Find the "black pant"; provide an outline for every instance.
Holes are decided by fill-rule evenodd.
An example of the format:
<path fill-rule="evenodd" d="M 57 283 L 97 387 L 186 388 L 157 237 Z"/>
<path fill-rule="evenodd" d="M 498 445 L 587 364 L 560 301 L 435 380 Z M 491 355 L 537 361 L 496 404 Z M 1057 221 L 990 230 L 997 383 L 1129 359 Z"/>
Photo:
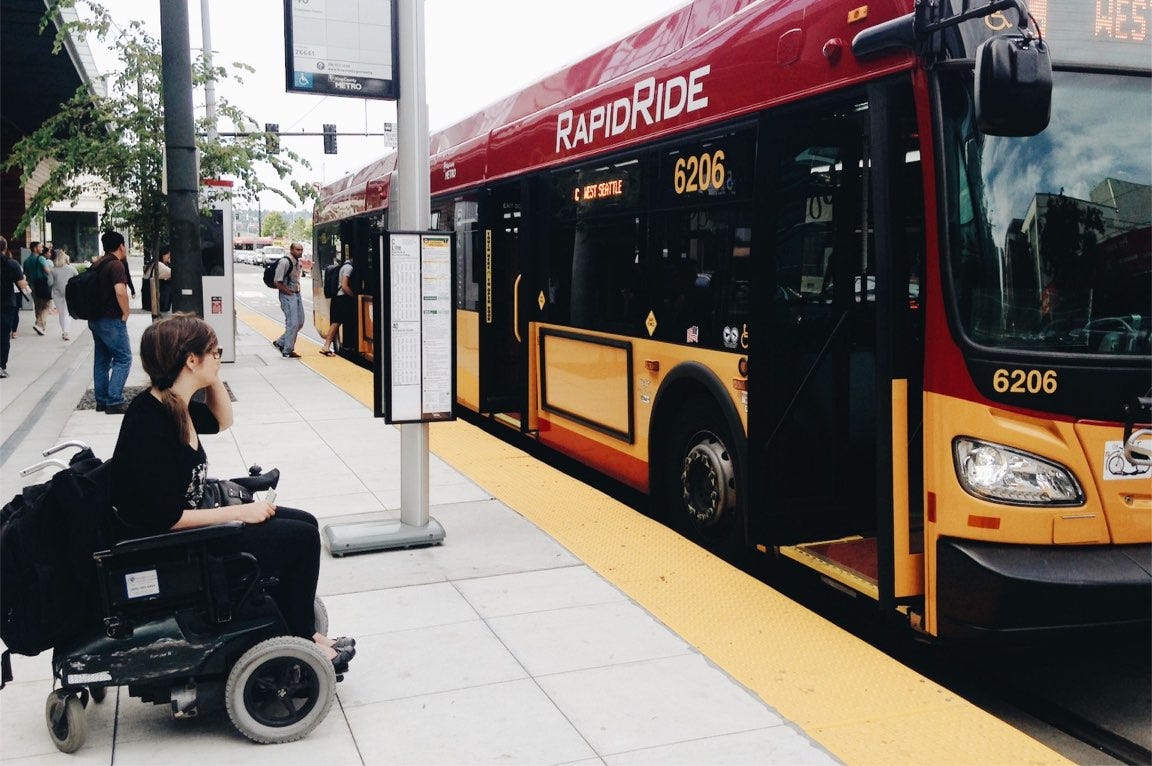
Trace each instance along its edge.
<path fill-rule="evenodd" d="M 4 306 L 0 308 L 0 368 L 7 368 L 11 345 L 11 335 L 16 329 L 18 322 L 18 308 L 13 306 Z"/>
<path fill-rule="evenodd" d="M 239 534 L 214 545 L 213 549 L 222 553 L 248 552 L 255 556 L 260 564 L 261 573 L 275 575 L 280 581 L 271 594 L 282 614 L 291 634 L 311 640 L 315 632 L 314 603 L 319 572 L 320 540 L 317 519 L 307 512 L 280 506 L 272 518 L 260 524 L 244 526 Z"/>

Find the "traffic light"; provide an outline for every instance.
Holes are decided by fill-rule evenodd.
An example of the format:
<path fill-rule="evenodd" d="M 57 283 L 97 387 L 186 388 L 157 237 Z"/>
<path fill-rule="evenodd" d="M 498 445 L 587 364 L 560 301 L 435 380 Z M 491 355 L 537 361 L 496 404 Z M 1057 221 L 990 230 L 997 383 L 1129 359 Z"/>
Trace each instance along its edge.
<path fill-rule="evenodd" d="M 334 124 L 323 124 L 324 154 L 337 154 L 336 127 Z"/>
<path fill-rule="evenodd" d="M 265 123 L 265 134 L 266 149 L 269 154 L 276 154 L 279 150 L 279 125 L 275 123 Z"/>

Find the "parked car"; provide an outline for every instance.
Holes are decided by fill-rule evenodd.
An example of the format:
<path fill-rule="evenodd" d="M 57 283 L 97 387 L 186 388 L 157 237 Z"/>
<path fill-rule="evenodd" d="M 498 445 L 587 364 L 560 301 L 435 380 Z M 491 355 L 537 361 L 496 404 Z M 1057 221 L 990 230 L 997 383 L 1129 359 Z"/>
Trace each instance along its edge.
<path fill-rule="evenodd" d="M 266 266 L 288 255 L 284 247 L 278 246 L 266 246 L 260 250 L 261 255 L 258 265 Z"/>

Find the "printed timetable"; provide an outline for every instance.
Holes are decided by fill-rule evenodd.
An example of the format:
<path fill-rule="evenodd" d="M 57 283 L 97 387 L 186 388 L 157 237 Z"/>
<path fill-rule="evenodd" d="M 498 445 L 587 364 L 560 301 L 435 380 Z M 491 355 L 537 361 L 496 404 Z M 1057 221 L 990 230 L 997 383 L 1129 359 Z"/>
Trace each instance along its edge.
<path fill-rule="evenodd" d="M 422 422 L 454 419 L 452 411 L 455 400 L 455 334 L 452 266 L 453 262 L 453 241 L 451 235 L 437 232 L 391 232 L 383 237 L 381 250 L 388 259 L 382 272 L 381 295 L 387 297 L 386 306 L 382 308 L 380 326 L 387 328 L 386 336 L 377 338 L 387 346 L 378 350 L 377 414 L 391 423 Z"/>

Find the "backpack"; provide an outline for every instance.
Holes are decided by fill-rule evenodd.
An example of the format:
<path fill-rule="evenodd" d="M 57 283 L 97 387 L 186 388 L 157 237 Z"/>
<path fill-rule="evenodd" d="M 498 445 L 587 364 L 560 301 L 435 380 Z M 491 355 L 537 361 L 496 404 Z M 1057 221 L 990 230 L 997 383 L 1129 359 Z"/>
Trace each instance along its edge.
<path fill-rule="evenodd" d="M 105 547 L 104 521 L 110 504 L 108 466 L 86 450 L 76 454 L 69 468 L 58 471 L 47 483 L 27 487 L 0 510 L 0 637 L 10 652 L 31 656 L 74 640 L 89 627 L 99 627 L 97 573 L 92 553 Z"/>
<path fill-rule="evenodd" d="M 333 298 L 337 296 L 339 290 L 340 282 L 339 275 L 342 264 L 339 261 L 326 267 L 323 278 L 323 293 L 326 298 Z"/>
<path fill-rule="evenodd" d="M 286 256 L 282 258 L 271 262 L 264 268 L 263 279 L 265 285 L 276 290 L 276 271 L 281 261 L 289 259 Z"/>
<path fill-rule="evenodd" d="M 65 296 L 69 313 L 73 318 L 87 320 L 97 319 L 101 318 L 103 303 L 99 288 L 98 265 L 93 265 L 67 282 L 65 286 Z"/>

